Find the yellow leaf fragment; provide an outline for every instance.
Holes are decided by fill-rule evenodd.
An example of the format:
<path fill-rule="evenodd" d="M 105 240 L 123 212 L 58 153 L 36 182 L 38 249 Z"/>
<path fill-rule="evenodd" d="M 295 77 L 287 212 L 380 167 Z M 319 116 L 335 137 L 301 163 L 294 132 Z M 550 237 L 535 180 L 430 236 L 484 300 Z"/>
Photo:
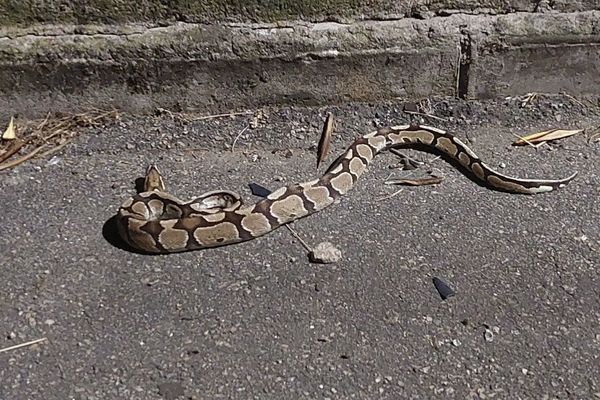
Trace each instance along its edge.
<path fill-rule="evenodd" d="M 5 140 L 12 140 L 16 139 L 16 130 L 14 124 L 14 117 L 11 116 L 10 122 L 9 122 L 8 126 L 2 135 L 2 139 Z"/>
<path fill-rule="evenodd" d="M 523 137 L 521 137 L 512 144 L 515 145 L 520 145 L 540 143 L 542 142 L 560 139 L 574 135 L 583 131 L 583 129 L 568 130 L 562 129 L 553 129 L 549 130 L 536 133 Z"/>

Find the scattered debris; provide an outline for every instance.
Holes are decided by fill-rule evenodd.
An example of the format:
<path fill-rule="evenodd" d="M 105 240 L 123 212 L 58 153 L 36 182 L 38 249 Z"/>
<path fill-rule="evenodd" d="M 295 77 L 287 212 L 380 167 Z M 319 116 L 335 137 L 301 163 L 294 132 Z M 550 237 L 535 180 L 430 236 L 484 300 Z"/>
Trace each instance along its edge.
<path fill-rule="evenodd" d="M 427 99 L 422 101 L 418 104 L 410 102 L 409 103 L 405 103 L 403 107 L 403 111 L 411 116 L 420 116 L 429 118 L 441 121 L 447 121 L 447 119 L 433 115 L 433 108 L 429 99 Z"/>
<path fill-rule="evenodd" d="M 0 163 L 4 162 L 6 160 L 16 153 L 22 148 L 25 143 L 21 140 L 17 139 L 18 140 L 11 141 L 11 142 L 8 147 L 4 148 L 0 153 Z"/>
<path fill-rule="evenodd" d="M 253 114 L 253 112 L 251 111 L 244 111 L 242 112 L 235 112 L 219 114 L 216 114 L 193 118 L 185 118 L 189 121 L 197 121 L 211 119 L 229 117 L 241 115 L 246 115 Z"/>
<path fill-rule="evenodd" d="M 54 116 L 48 115 L 43 121 L 29 121 L 22 124 L 19 128 L 20 137 L 13 140 L 0 142 L 0 171 L 8 169 L 20 164 L 36 156 L 41 158 L 57 152 L 71 142 L 80 131 L 82 127 L 96 126 L 110 120 L 118 119 L 119 115 L 115 110 L 109 111 L 95 109 L 87 112 L 76 114 L 58 114 Z"/>
<path fill-rule="evenodd" d="M 584 108 L 587 106 L 580 101 L 574 97 L 568 94 L 563 92 L 561 94 L 568 98 L 574 103 L 578 105 L 583 108 Z"/>
<path fill-rule="evenodd" d="M 520 100 L 520 107 L 523 108 L 532 103 L 538 97 L 538 93 L 534 92 L 532 92 L 524 95 Z"/>
<path fill-rule="evenodd" d="M 265 119 L 265 116 L 264 111 L 259 109 L 256 112 L 253 116 L 249 123 L 249 127 L 252 129 L 257 129 L 263 119 Z"/>
<path fill-rule="evenodd" d="M 199 117 L 190 117 L 189 114 L 187 116 L 185 113 L 172 111 L 168 109 L 157 107 L 155 113 L 158 116 L 163 115 L 167 115 L 173 119 L 178 119 L 187 122 L 189 122 L 205 120 L 222 118 L 253 114 L 253 111 L 234 112 L 217 114 L 208 115 Z"/>
<path fill-rule="evenodd" d="M 589 139 L 588 138 L 588 143 L 595 143 L 600 141 L 600 127 L 598 127 L 591 132 L 592 133 Z"/>
<path fill-rule="evenodd" d="M 272 191 L 258 184 L 254 183 L 249 183 L 249 187 L 253 195 L 265 198 L 266 197 L 270 194 L 272 193 Z"/>
<path fill-rule="evenodd" d="M 521 137 L 512 144 L 514 145 L 535 144 L 563 138 L 568 137 L 574 135 L 583 131 L 583 129 L 568 130 L 560 129 L 552 129 L 550 130 L 544 131 Z"/>
<path fill-rule="evenodd" d="M 311 248 L 300 236 L 290 225 L 291 224 L 286 224 L 285 226 L 292 234 L 301 244 L 308 252 L 312 252 L 312 250 Z"/>
<path fill-rule="evenodd" d="M 318 154 L 317 159 L 317 168 L 326 157 L 329 150 L 334 124 L 334 119 L 332 113 L 327 113 L 321 137 L 320 138 L 317 149 Z"/>
<path fill-rule="evenodd" d="M 400 164 L 396 166 L 392 166 L 391 168 L 400 168 L 403 170 L 412 170 L 416 169 L 425 164 L 424 162 L 418 161 L 404 154 L 398 150 L 393 148 L 389 151 L 401 158 Z"/>
<path fill-rule="evenodd" d="M 10 351 L 24 347 L 30 346 L 39 343 L 43 342 L 47 340 L 47 338 L 43 337 L 45 338 L 38 339 L 31 341 L 12 346 L 0 349 L 0 353 Z"/>
<path fill-rule="evenodd" d="M 309 260 L 314 263 L 320 263 L 324 264 L 335 263 L 341 259 L 342 255 L 341 251 L 335 247 L 332 243 L 328 242 L 321 242 L 308 254 Z"/>
<path fill-rule="evenodd" d="M 377 202 L 389 199 L 394 197 L 403 191 L 403 189 L 399 189 L 399 190 L 389 195 L 384 196 L 376 199 L 374 200 Z"/>
<path fill-rule="evenodd" d="M 15 117 L 11 116 L 9 123 L 6 129 L 2 135 L 2 139 L 5 140 L 12 140 L 16 139 L 16 132 L 14 124 L 14 118 Z"/>
<path fill-rule="evenodd" d="M 432 281 L 442 300 L 446 300 L 446 299 L 455 295 L 454 291 L 449 285 L 439 278 L 435 277 L 433 277 Z"/>
<path fill-rule="evenodd" d="M 484 332 L 484 338 L 487 342 L 491 342 L 494 340 L 494 336 L 500 333 L 500 328 L 496 326 L 491 327 L 486 324 L 484 324 L 485 331 Z"/>

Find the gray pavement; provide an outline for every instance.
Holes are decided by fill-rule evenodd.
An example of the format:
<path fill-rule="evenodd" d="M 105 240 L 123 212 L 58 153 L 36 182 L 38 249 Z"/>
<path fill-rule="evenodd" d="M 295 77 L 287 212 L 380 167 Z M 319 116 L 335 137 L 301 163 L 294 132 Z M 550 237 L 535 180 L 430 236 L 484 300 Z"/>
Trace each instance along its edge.
<path fill-rule="evenodd" d="M 338 204 L 294 224 L 294 229 L 311 245 L 330 240 L 343 252 L 342 262 L 330 265 L 310 264 L 300 243 L 284 228 L 254 241 L 227 247 L 167 256 L 148 256 L 131 253 L 112 245 L 106 223 L 129 193 L 148 162 L 158 162 L 172 192 L 187 198 L 215 188 L 240 191 L 247 202 L 255 201 L 246 186 L 254 181 L 270 188 L 315 177 L 315 143 L 326 111 L 336 114 L 336 135 L 329 161 L 357 136 L 379 126 L 408 122 L 401 103 L 355 104 L 336 107 L 265 109 L 255 128 L 246 130 L 231 151 L 234 138 L 253 119 L 252 115 L 187 122 L 164 116 L 151 117 L 124 116 L 117 122 L 88 130 L 53 160 L 37 160 L 0 174 L 1 227 L 0 232 L 0 349 L 45 336 L 45 343 L 0 353 L 0 399 L 376 399 L 421 398 L 600 399 L 600 282 L 597 271 L 600 260 L 600 179 L 600 142 L 588 142 L 590 134 L 572 137 L 539 149 L 510 147 L 515 136 L 555 127 L 593 129 L 600 126 L 600 112 L 596 102 L 577 103 L 567 97 L 543 97 L 524 109 L 516 98 L 495 102 L 468 102 L 434 98 L 432 112 L 447 121 L 427 121 L 465 138 L 486 162 L 508 174 L 533 177 L 563 177 L 578 169 L 579 177 L 561 191 L 537 196 L 520 196 L 491 191 L 477 185 L 440 159 L 430 164 L 445 175 L 442 185 L 406 188 L 389 200 L 379 199 L 400 189 L 382 184 L 399 159 L 387 154 L 379 156 L 355 188 Z M 444 279 L 457 294 L 442 302 L 432 283 L 432 277 Z M 432 154 L 407 151 L 412 156 L 432 160 Z"/>

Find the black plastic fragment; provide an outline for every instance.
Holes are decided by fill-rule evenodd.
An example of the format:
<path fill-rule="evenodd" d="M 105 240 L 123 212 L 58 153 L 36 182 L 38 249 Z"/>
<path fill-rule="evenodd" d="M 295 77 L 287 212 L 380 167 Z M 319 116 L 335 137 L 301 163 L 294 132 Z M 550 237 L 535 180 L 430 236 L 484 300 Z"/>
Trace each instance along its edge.
<path fill-rule="evenodd" d="M 442 300 L 446 300 L 446 299 L 455 295 L 455 293 L 453 289 L 449 287 L 449 285 L 440 279 L 436 277 L 433 278 L 433 283 L 440 296 Z"/>
<path fill-rule="evenodd" d="M 270 193 L 271 195 L 272 191 L 258 184 L 254 183 L 250 183 L 249 186 L 253 195 L 261 197 L 267 197 Z"/>

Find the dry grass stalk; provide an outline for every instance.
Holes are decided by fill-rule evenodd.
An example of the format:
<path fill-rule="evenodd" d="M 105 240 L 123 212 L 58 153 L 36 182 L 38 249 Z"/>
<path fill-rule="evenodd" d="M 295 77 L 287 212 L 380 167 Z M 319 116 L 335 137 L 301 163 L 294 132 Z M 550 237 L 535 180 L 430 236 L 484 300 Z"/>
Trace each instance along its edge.
<path fill-rule="evenodd" d="M 0 171 L 12 168 L 36 156 L 45 157 L 63 148 L 69 143 L 81 132 L 81 128 L 95 126 L 120 118 L 116 110 L 109 111 L 94 109 L 86 112 L 74 114 L 57 114 L 53 116 L 49 114 L 42 120 L 33 120 L 20 122 L 19 133 L 17 140 L 0 142 Z"/>
<path fill-rule="evenodd" d="M 38 339 L 31 341 L 12 346 L 0 349 L 0 353 L 6 352 L 33 345 L 43 342 L 47 340 L 47 338 L 43 337 L 45 338 Z"/>

